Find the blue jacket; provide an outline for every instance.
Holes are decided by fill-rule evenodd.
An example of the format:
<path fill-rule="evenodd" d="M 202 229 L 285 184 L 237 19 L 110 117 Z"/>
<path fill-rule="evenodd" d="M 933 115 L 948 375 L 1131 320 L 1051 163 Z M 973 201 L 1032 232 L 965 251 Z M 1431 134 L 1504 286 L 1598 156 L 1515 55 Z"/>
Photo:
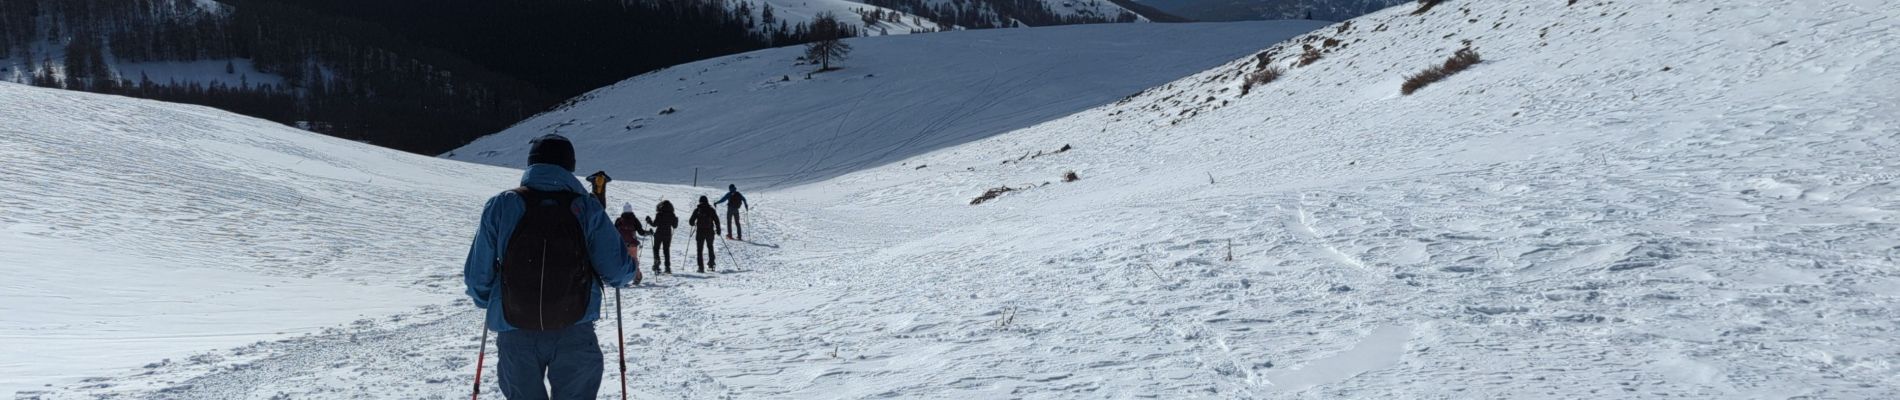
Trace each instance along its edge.
<path fill-rule="evenodd" d="M 718 200 L 712 203 L 716 205 L 728 202 L 729 200 L 733 201 L 728 206 L 728 210 L 737 210 L 742 204 L 749 210 L 749 204 L 743 195 L 735 191 L 730 191 Z"/>
<path fill-rule="evenodd" d="M 489 199 L 484 208 L 480 225 L 470 249 L 464 271 L 467 293 L 478 307 L 486 309 L 486 322 L 489 329 L 499 332 L 516 330 L 502 317 L 502 307 L 490 307 L 500 292 L 500 281 L 495 273 L 501 262 L 506 243 L 525 210 L 524 202 L 514 192 L 504 192 Z M 547 191 L 564 190 L 584 194 L 575 199 L 579 207 L 579 217 L 592 263 L 604 283 L 618 287 L 627 285 L 639 273 L 622 244 L 619 234 L 595 198 L 588 195 L 579 180 L 563 168 L 549 164 L 534 164 L 527 169 L 521 180 L 522 185 L 534 190 Z M 588 323 L 599 318 L 601 287 L 592 288 L 588 310 L 579 323 Z"/>

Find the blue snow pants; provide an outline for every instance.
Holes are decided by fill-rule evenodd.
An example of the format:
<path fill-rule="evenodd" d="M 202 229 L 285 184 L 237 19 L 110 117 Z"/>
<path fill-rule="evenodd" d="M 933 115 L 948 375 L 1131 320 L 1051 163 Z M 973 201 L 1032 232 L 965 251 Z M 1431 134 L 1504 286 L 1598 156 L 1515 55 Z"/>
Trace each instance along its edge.
<path fill-rule="evenodd" d="M 552 387 L 552 400 L 595 400 L 601 386 L 603 370 L 603 360 L 592 321 L 557 330 L 545 331 L 517 330 L 499 333 L 497 339 L 499 384 L 504 396 L 511 400 L 550 400 L 550 393 L 543 383 L 543 377 Z"/>

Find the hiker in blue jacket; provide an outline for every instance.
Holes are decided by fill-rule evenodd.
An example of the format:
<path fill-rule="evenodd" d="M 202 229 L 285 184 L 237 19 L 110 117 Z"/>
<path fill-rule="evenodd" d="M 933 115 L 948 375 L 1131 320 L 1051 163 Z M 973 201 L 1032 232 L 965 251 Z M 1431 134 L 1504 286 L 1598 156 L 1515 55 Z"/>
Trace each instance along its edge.
<path fill-rule="evenodd" d="M 748 211 L 750 208 L 750 203 L 736 188 L 736 184 L 729 184 L 729 192 L 712 204 L 721 204 L 723 203 L 727 205 L 727 224 L 726 235 L 727 239 L 734 239 L 736 234 L 737 240 L 744 240 L 740 217 L 740 209 L 742 205 Z"/>
<path fill-rule="evenodd" d="M 642 277 L 623 246 L 620 235 L 599 204 L 573 175 L 575 163 L 572 143 L 559 135 L 547 135 L 533 141 L 528 167 L 521 180 L 522 187 L 496 195 L 487 201 L 464 268 L 467 293 L 477 307 L 486 309 L 486 328 L 497 332 L 497 373 L 504 396 L 511 399 L 595 399 L 601 386 L 603 361 L 593 323 L 600 315 L 602 283 L 619 287 L 639 283 Z M 538 284 L 504 284 L 531 278 L 540 273 Z M 552 385 L 552 394 L 543 383 L 543 378 Z M 540 252 L 514 250 L 533 248 Z"/>

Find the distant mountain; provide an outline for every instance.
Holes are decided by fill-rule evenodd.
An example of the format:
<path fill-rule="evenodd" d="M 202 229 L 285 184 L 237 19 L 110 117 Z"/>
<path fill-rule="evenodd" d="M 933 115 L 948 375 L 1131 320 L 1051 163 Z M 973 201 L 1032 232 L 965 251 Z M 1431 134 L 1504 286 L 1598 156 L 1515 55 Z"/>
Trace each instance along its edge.
<path fill-rule="evenodd" d="M 1199 21 L 1276 20 L 1283 19 L 1311 19 L 1333 21 L 1343 21 L 1396 5 L 1416 2 L 1412 0 L 1132 0 L 1168 13 Z"/>

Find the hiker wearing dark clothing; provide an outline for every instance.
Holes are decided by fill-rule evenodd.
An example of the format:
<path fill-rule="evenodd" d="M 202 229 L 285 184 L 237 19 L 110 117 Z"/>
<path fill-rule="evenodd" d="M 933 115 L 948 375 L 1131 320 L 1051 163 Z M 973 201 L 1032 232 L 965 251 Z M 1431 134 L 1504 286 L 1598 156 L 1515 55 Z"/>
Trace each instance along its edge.
<path fill-rule="evenodd" d="M 716 270 L 716 254 L 713 246 L 720 230 L 720 222 L 719 217 L 706 196 L 700 196 L 699 204 L 689 218 L 689 225 L 695 227 L 695 239 L 696 259 L 700 264 L 699 272 L 703 273 L 707 270 Z"/>
<path fill-rule="evenodd" d="M 623 204 L 622 212 L 614 222 L 615 227 L 619 232 L 629 257 L 633 259 L 637 268 L 640 242 L 637 236 L 643 236 L 651 234 L 642 225 L 639 218 L 634 214 L 631 204 Z M 655 264 L 652 270 L 656 273 L 660 272 L 659 264 Z"/>
<path fill-rule="evenodd" d="M 670 245 L 672 241 L 673 231 L 678 227 L 678 221 L 672 203 L 668 201 L 661 201 L 656 207 L 655 215 L 650 217 L 646 220 L 653 228 L 654 248 L 654 267 L 657 271 L 664 263 L 664 273 L 671 274 L 670 263 Z"/>
<path fill-rule="evenodd" d="M 599 318 L 602 284 L 618 287 L 640 282 L 641 276 L 599 202 L 589 195 L 573 174 L 575 164 L 572 144 L 556 134 L 535 139 L 520 187 L 491 197 L 486 203 L 464 269 L 466 292 L 476 306 L 485 309 L 485 328 L 497 332 L 499 387 L 508 399 L 595 399 L 600 388 L 604 361 L 592 323 Z"/>
<path fill-rule="evenodd" d="M 744 240 L 743 232 L 740 217 L 740 207 L 743 206 L 749 211 L 749 203 L 743 194 L 737 191 L 736 185 L 729 184 L 729 192 L 716 202 L 714 204 L 726 203 L 727 207 L 727 238 L 732 239 L 736 234 L 737 240 Z"/>

